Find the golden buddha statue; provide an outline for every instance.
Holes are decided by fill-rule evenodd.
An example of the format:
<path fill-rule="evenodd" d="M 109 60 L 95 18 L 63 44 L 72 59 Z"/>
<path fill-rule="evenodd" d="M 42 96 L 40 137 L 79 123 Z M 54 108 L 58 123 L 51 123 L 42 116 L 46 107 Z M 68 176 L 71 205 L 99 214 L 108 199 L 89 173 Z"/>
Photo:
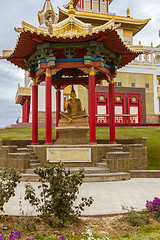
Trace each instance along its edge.
<path fill-rule="evenodd" d="M 88 144 L 88 140 L 87 133 L 89 129 L 88 121 L 87 119 L 88 115 L 87 115 L 85 110 L 82 110 L 82 107 L 80 99 L 76 98 L 76 94 L 75 91 L 72 85 L 72 89 L 70 94 L 70 98 L 67 102 L 65 97 L 64 102 L 64 112 L 61 112 L 61 118 L 59 121 L 58 127 L 56 127 L 56 129 L 59 133 L 59 137 L 56 141 L 55 144 L 75 145 L 80 144 Z"/>
<path fill-rule="evenodd" d="M 76 93 L 72 85 L 72 89 L 70 94 L 70 98 L 67 102 L 65 97 L 64 100 L 64 112 L 61 112 L 61 116 L 67 120 L 68 120 L 68 123 L 71 123 L 73 120 L 78 119 L 82 119 L 84 120 L 87 116 L 85 109 L 83 110 L 82 111 L 82 107 L 80 99 L 77 99 L 76 97 Z M 67 114 L 66 112 L 67 110 Z M 86 121 L 85 122 L 86 124 Z"/>

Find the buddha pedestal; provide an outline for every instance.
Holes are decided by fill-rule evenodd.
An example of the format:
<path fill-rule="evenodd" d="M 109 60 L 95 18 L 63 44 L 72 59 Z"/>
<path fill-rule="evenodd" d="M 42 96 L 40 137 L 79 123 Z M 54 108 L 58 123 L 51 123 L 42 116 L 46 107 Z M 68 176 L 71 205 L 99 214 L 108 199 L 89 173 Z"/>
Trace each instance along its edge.
<path fill-rule="evenodd" d="M 87 135 L 87 133 L 89 130 L 89 126 L 86 118 L 78 118 L 74 119 L 69 123 L 68 124 L 68 120 L 63 117 L 62 117 L 59 122 L 58 128 L 57 126 L 55 130 L 59 132 L 59 139 L 54 143 L 57 144 L 64 144 L 71 145 L 88 144 L 89 142 Z"/>

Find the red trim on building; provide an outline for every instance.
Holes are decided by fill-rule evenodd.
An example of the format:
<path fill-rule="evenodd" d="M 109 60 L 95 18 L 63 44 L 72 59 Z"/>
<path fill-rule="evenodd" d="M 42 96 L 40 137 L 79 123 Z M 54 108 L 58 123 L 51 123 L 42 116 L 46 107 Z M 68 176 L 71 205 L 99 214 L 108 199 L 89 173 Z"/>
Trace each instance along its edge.
<path fill-rule="evenodd" d="M 130 113 L 130 107 L 137 107 L 138 109 L 138 123 L 141 123 L 142 122 L 141 109 L 141 99 L 139 95 L 133 94 L 131 95 L 127 95 L 127 110 L 129 115 Z M 135 99 L 134 101 L 132 100 Z"/>

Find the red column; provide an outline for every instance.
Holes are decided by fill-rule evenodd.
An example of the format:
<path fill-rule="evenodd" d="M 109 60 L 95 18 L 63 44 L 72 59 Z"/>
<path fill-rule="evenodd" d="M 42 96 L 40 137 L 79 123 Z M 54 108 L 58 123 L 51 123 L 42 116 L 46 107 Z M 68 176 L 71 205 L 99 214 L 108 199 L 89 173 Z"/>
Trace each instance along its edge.
<path fill-rule="evenodd" d="M 110 142 L 113 142 L 114 144 L 115 140 L 115 106 L 114 91 L 114 80 L 112 76 L 111 78 L 111 82 L 109 84 L 109 112 L 110 128 Z"/>
<path fill-rule="evenodd" d="M 98 0 L 98 10 L 100 13 L 101 9 L 101 4 L 100 0 Z"/>
<path fill-rule="evenodd" d="M 92 0 L 90 0 L 90 10 L 93 10 L 93 5 Z"/>
<path fill-rule="evenodd" d="M 90 142 L 96 142 L 96 124 L 95 120 L 96 122 L 95 113 L 95 78 L 94 67 L 91 67 L 89 70 L 89 120 L 90 136 Z"/>
<path fill-rule="evenodd" d="M 26 104 L 25 108 L 26 107 L 25 111 L 26 113 L 26 121 L 28 124 L 29 120 L 29 99 L 27 97 L 26 102 L 25 106 Z"/>
<path fill-rule="evenodd" d="M 37 84 L 33 82 L 32 89 L 32 143 L 38 143 L 38 86 Z"/>
<path fill-rule="evenodd" d="M 60 117 L 61 105 L 61 94 L 60 89 L 57 89 L 56 94 L 56 128 L 58 125 Z M 56 133 L 56 141 L 59 137 L 59 134 L 57 130 Z"/>
<path fill-rule="evenodd" d="M 80 2 L 83 0 L 80 0 L 79 2 L 79 6 L 80 10 L 81 8 L 82 3 Z"/>
<path fill-rule="evenodd" d="M 46 69 L 45 87 L 46 91 L 46 143 L 52 143 L 52 84 L 51 71 L 50 69 Z"/>
<path fill-rule="evenodd" d="M 106 8 L 108 14 L 109 11 L 109 0 L 106 0 Z"/>
<path fill-rule="evenodd" d="M 84 0 L 81 0 L 81 9 L 84 10 Z"/>

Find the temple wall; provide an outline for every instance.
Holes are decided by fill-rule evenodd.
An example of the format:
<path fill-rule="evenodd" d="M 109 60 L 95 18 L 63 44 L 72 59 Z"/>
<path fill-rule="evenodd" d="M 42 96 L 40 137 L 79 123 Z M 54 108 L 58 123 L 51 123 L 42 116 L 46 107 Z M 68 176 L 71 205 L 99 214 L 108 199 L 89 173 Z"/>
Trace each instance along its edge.
<path fill-rule="evenodd" d="M 136 87 L 137 88 L 145 88 L 146 102 L 146 113 L 149 114 L 154 113 L 154 92 L 153 79 L 153 75 L 151 74 L 132 73 L 131 73 L 118 73 L 116 79 L 115 77 L 115 82 L 120 82 L 122 83 L 122 87 L 132 87 L 132 83 L 133 85 L 135 82 L 135 86 L 132 88 Z M 149 88 L 146 88 L 146 84 L 149 84 Z"/>

